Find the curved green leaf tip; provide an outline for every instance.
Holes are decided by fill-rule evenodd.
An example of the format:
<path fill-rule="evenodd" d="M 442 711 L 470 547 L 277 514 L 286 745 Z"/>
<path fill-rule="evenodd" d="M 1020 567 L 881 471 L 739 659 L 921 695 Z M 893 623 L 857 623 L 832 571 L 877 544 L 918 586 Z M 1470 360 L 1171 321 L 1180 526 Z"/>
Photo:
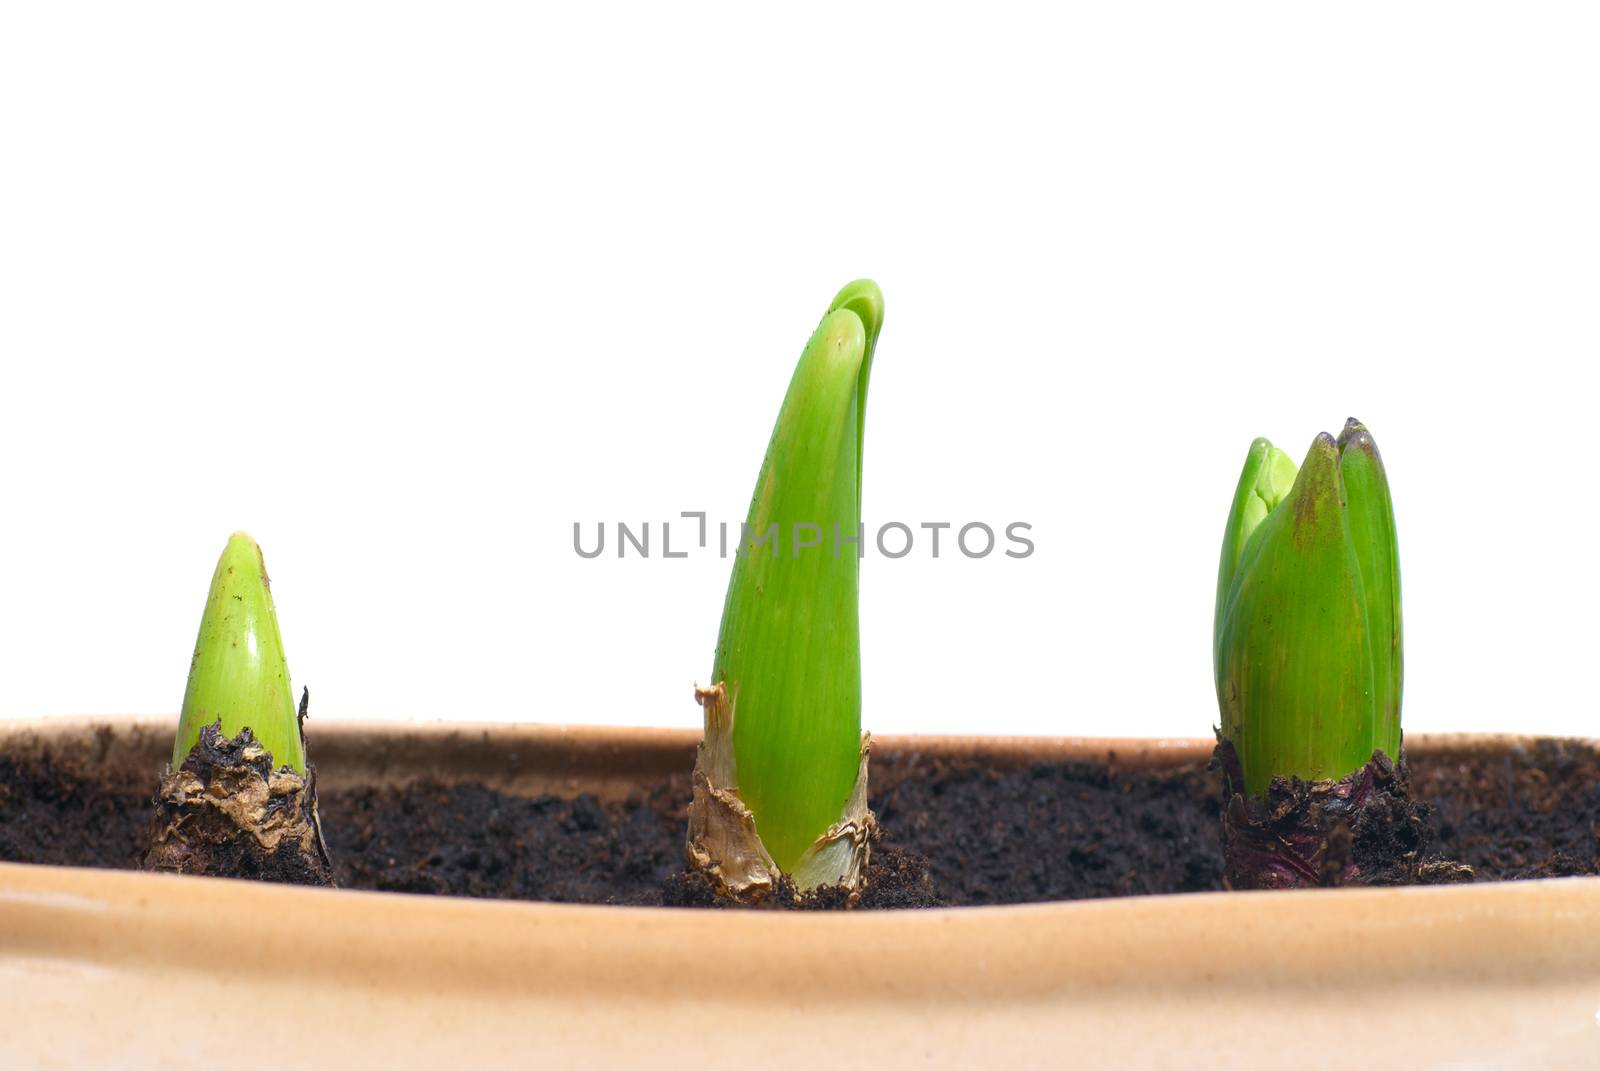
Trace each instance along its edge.
<path fill-rule="evenodd" d="M 1352 418 L 1338 439 L 1319 434 L 1299 470 L 1264 438 L 1254 441 L 1247 456 L 1224 535 L 1215 614 L 1214 659 L 1222 732 L 1238 752 L 1248 793 L 1264 792 L 1274 775 L 1315 780 L 1344 778 L 1367 762 L 1375 749 L 1399 760 L 1402 653 L 1398 556 L 1391 498 L 1381 459 L 1368 429 Z"/>
<path fill-rule="evenodd" d="M 754 814 L 758 833 L 777 867 L 789 873 L 809 846 L 837 820 L 856 780 L 859 762 L 861 689 L 858 608 L 861 484 L 865 399 L 875 345 L 883 320 L 883 294 L 871 280 L 857 280 L 839 291 L 799 358 L 761 467 L 725 602 L 712 679 L 723 684 L 733 711 L 733 737 L 739 795 Z"/>
<path fill-rule="evenodd" d="M 231 739 L 248 726 L 279 768 L 286 765 L 303 774 L 306 767 L 302 740 L 276 615 L 262 552 L 251 536 L 238 531 L 231 536 L 215 568 L 192 659 L 172 760 L 173 768 L 179 767 L 197 742 L 202 727 L 221 720 L 221 734 Z"/>

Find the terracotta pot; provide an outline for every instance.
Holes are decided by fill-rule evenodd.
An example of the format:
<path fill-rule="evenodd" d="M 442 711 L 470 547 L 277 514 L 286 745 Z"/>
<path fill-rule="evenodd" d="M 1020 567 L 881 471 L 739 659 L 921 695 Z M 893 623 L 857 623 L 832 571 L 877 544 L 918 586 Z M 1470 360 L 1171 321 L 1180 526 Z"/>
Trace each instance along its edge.
<path fill-rule="evenodd" d="M 1600 878 L 1389 890 L 1194 894 L 1013 907 L 823 914 L 618 908 L 448 899 L 15 864 L 0 866 L 0 1061 L 4 1068 L 230 1066 L 266 1059 L 348 1068 L 632 1067 L 753 1068 L 1110 1066 L 1600 1068 Z M 691 762 L 694 734 L 657 729 L 315 723 L 310 740 L 324 786 L 403 782 L 424 773 L 520 793 L 589 791 L 608 798 Z M 1208 741 L 882 737 L 881 753 L 977 754 L 996 765 L 1080 757 L 1150 767 L 1193 761 L 1209 752 Z M 156 774 L 170 746 L 171 721 L 0 723 L 0 750 L 50 741 Z M 1516 737 L 1420 736 L 1407 743 L 1415 756 L 1516 745 Z"/>

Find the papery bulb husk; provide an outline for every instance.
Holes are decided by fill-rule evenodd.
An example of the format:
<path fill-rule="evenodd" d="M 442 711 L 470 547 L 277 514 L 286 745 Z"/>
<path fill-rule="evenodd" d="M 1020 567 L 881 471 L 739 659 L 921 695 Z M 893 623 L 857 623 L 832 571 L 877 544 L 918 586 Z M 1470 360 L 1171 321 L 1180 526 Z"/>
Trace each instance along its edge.
<path fill-rule="evenodd" d="M 150 871 L 250 879 L 301 885 L 332 886 L 336 883 L 317 813 L 315 766 L 308 764 L 304 775 L 285 765 L 274 768 L 272 758 L 247 727 L 230 739 L 222 734 L 220 722 L 201 728 L 198 742 L 175 771 L 169 767 L 155 799 L 143 869 Z"/>
<path fill-rule="evenodd" d="M 867 805 L 871 733 L 862 733 L 856 782 L 837 820 L 811 844 L 790 874 L 781 872 L 762 842 L 754 815 L 739 797 L 732 733 L 736 704 L 720 682 L 710 688 L 696 690 L 696 698 L 705 710 L 705 734 L 697 749 L 686 849 L 688 870 L 708 879 L 717 896 L 735 903 L 758 904 L 785 897 L 796 900 L 819 889 L 838 888 L 846 892 L 848 904 L 858 901 L 863 888 L 878 823 Z"/>

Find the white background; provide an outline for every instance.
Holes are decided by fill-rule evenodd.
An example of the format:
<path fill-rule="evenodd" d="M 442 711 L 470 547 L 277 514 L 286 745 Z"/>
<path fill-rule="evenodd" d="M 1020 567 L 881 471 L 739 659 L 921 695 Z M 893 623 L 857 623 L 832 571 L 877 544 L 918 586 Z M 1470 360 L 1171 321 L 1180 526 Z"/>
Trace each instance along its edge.
<path fill-rule="evenodd" d="M 1028 560 L 868 556 L 862 586 L 866 726 L 877 730 L 1206 735 L 1215 717 L 1208 654 L 1217 544 L 1246 444 L 1261 433 L 1300 456 L 1315 433 L 1359 414 L 1382 444 L 1396 497 L 1405 583 L 1408 728 L 1600 732 L 1595 686 L 1594 365 L 1600 350 L 1600 30 L 1591 4 L 1089 5 L 1065 12 L 809 5 L 786 16 L 747 6 L 271 4 L 8 5 L 0 29 L 0 716 L 176 711 L 212 564 L 231 529 L 247 528 L 264 544 L 295 680 L 312 686 L 314 717 L 447 718 L 698 725 L 690 687 L 708 675 L 729 563 L 576 557 L 572 522 L 660 522 L 688 509 L 738 523 L 796 355 L 840 283 L 871 274 L 888 298 L 867 423 L 867 521 L 1031 522 L 1038 552 Z"/>

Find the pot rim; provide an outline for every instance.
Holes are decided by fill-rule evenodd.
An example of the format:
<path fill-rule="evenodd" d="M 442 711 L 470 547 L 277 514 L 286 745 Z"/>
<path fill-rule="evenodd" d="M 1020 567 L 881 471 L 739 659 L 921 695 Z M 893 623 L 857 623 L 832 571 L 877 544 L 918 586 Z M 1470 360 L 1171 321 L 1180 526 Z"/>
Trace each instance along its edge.
<path fill-rule="evenodd" d="M 411 759 L 413 751 L 425 751 L 436 759 L 476 755 L 492 745 L 542 745 L 578 752 L 582 759 L 619 758 L 624 749 L 656 757 L 691 751 L 701 738 L 699 728 L 595 725 L 509 721 L 359 718 L 327 719 L 313 717 L 307 721 L 307 739 L 321 753 L 331 751 L 341 756 L 353 745 L 376 741 L 386 745 L 386 760 Z M 1207 737 L 1168 737 L 1049 735 L 873 733 L 876 751 L 919 752 L 954 758 L 981 753 L 987 761 L 1002 765 L 1087 757 L 1135 761 L 1156 768 L 1208 758 L 1215 740 Z M 30 738 L 59 739 L 109 732 L 149 747 L 152 738 L 169 747 L 177 715 L 60 715 L 0 718 L 0 747 Z M 1600 747 L 1600 737 L 1554 736 L 1519 732 L 1408 732 L 1405 750 L 1434 756 L 1523 747 L 1549 740 Z M 318 776 L 339 776 L 330 768 Z"/>
<path fill-rule="evenodd" d="M 430 775 L 452 781 L 474 781 L 516 795 L 588 792 L 608 802 L 625 798 L 643 781 L 689 772 L 701 731 L 688 728 L 594 726 L 517 722 L 398 721 L 391 719 L 312 719 L 307 722 L 308 751 L 324 790 L 402 784 Z M 978 758 L 998 768 L 1019 768 L 1036 762 L 1100 761 L 1131 769 L 1159 770 L 1209 761 L 1213 738 L 887 734 L 874 736 L 873 785 L 881 785 L 923 760 L 945 761 Z M 0 748 L 73 746 L 90 750 L 99 761 L 120 760 L 125 770 L 147 766 L 152 785 L 165 767 L 177 718 L 172 715 L 68 716 L 0 720 Z M 1418 733 L 1407 737 L 1406 752 L 1435 758 L 1528 747 L 1545 739 L 1600 748 L 1600 739 L 1532 735 L 1528 733 Z"/>

